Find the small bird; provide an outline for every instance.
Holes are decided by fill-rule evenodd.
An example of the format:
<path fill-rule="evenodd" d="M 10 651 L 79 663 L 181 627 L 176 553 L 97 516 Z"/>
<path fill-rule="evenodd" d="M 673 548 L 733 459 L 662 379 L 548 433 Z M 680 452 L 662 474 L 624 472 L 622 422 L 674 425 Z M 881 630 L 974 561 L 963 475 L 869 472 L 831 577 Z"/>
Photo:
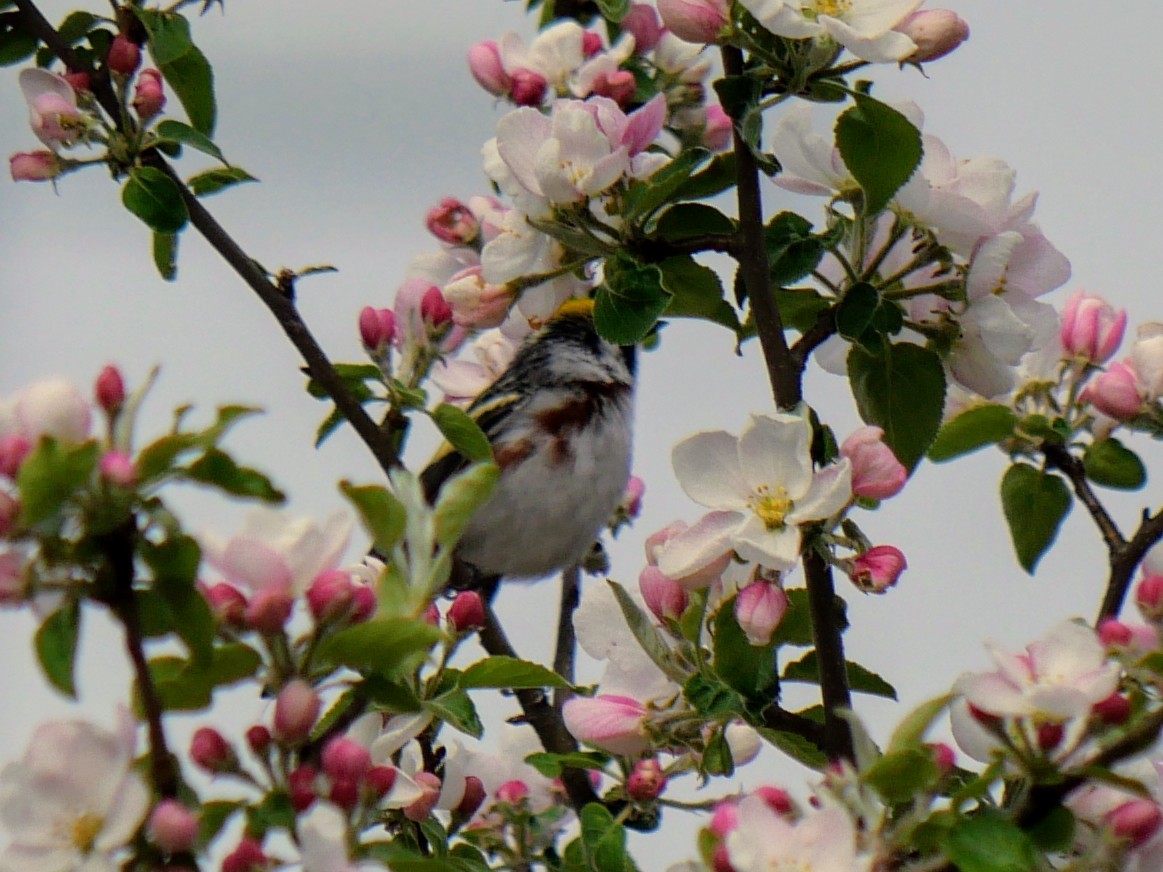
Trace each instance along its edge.
<path fill-rule="evenodd" d="M 502 474 L 492 495 L 469 522 L 457 547 L 457 560 L 477 571 L 473 586 L 494 590 L 497 576 L 529 579 L 542 577 L 582 559 L 623 496 L 630 474 L 635 347 L 619 347 L 599 337 L 593 322 L 593 300 L 570 300 L 524 341 L 508 368 L 467 409 L 487 436 Z M 447 445 L 420 475 L 425 495 L 432 502 L 443 482 L 468 465 L 468 460 Z"/>

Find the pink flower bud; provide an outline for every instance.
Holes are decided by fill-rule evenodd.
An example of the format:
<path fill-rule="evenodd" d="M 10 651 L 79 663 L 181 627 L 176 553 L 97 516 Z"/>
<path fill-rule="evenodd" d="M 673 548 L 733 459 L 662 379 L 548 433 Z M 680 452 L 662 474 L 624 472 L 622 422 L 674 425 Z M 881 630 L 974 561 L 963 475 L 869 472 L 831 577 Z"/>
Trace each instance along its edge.
<path fill-rule="evenodd" d="M 1127 322 L 1127 313 L 1125 309 L 1117 311 L 1101 297 L 1078 291 L 1067 301 L 1063 311 L 1060 336 L 1063 347 L 1068 356 L 1093 363 L 1105 363 L 1116 351 L 1123 338 Z"/>
<path fill-rule="evenodd" d="M 456 632 L 466 632 L 482 628 L 485 624 L 485 607 L 480 594 L 475 591 L 462 591 L 455 598 L 447 613 L 447 618 L 450 625 Z"/>
<path fill-rule="evenodd" d="M 321 757 L 322 769 L 327 776 L 334 780 L 346 779 L 358 782 L 364 777 L 371 765 L 371 759 L 368 750 L 360 743 L 342 736 L 336 736 L 328 741 L 323 750 Z"/>
<path fill-rule="evenodd" d="M 427 213 L 426 220 L 427 229 L 441 241 L 456 246 L 471 246 L 480 236 L 480 225 L 478 220 L 466 204 L 454 198 L 446 197 Z"/>
<path fill-rule="evenodd" d="M 540 106 L 548 89 L 548 82 L 543 76 L 531 70 L 520 68 L 511 72 L 511 89 L 509 95 L 510 99 L 518 106 L 535 107 Z"/>
<path fill-rule="evenodd" d="M 631 475 L 618 507 L 622 514 L 631 519 L 638 517 L 641 511 L 643 498 L 645 491 L 645 483 L 639 476 Z"/>
<path fill-rule="evenodd" d="M 246 619 L 247 601 L 241 592 L 231 585 L 224 582 L 202 588 L 202 592 L 208 603 L 216 619 L 219 623 L 232 628 L 241 629 L 246 625 Z"/>
<path fill-rule="evenodd" d="M 1036 733 L 1038 747 L 1044 751 L 1050 751 L 1058 747 L 1061 743 L 1064 737 L 1065 733 L 1064 727 L 1058 723 L 1043 723 L 1037 727 Z"/>
<path fill-rule="evenodd" d="M 731 864 L 728 849 L 725 842 L 720 842 L 712 849 L 712 872 L 737 872 L 736 868 Z"/>
<path fill-rule="evenodd" d="M 245 609 L 245 624 L 250 628 L 265 635 L 275 635 L 282 631 L 290 617 L 294 602 L 292 594 L 285 587 L 275 586 L 258 591 L 253 595 Z"/>
<path fill-rule="evenodd" d="M 297 745 L 307 739 L 318 717 L 321 706 L 321 700 L 312 686 L 302 679 L 295 679 L 287 684 L 280 692 L 276 700 L 273 725 L 273 734 L 276 740 L 285 745 Z"/>
<path fill-rule="evenodd" d="M 126 76 L 130 75 L 140 66 L 142 54 L 141 47 L 122 34 L 118 34 L 111 43 L 106 60 L 107 67 L 114 73 Z"/>
<path fill-rule="evenodd" d="M 453 813 L 455 818 L 462 820 L 470 819 L 482 805 L 487 797 L 486 791 L 480 778 L 474 775 L 470 775 L 465 777 L 465 784 L 463 796 Z"/>
<path fill-rule="evenodd" d="M 880 545 L 869 549 L 855 558 L 850 578 L 857 587 L 865 592 L 882 593 L 897 583 L 901 574 L 908 566 L 903 552 L 894 546 L 888 545 Z"/>
<path fill-rule="evenodd" d="M 713 151 L 722 151 L 731 145 L 733 137 L 733 121 L 723 108 L 717 104 L 711 104 L 706 107 L 706 118 L 703 131 L 702 142 L 705 147 Z"/>
<path fill-rule="evenodd" d="M 1160 638 L 1158 630 L 1150 624 L 1126 623 L 1116 618 L 1111 617 L 1103 620 L 1098 627 L 1099 638 L 1107 648 L 1117 650 L 1127 650 L 1133 653 L 1144 653 L 1160 647 Z"/>
<path fill-rule="evenodd" d="M 573 697 L 566 702 L 563 709 L 563 716 L 566 727 L 577 740 L 613 754 L 625 756 L 634 756 L 648 749 L 650 744 L 645 725 L 646 710 L 642 703 L 628 697 L 613 695 L 599 695 L 595 697 Z"/>
<path fill-rule="evenodd" d="M 365 783 L 373 798 L 380 799 L 390 793 L 397 779 L 398 771 L 394 766 L 372 766 L 367 772 L 365 778 Z"/>
<path fill-rule="evenodd" d="M 433 626 L 439 627 L 441 619 L 441 617 L 439 609 L 435 603 L 430 603 L 423 614 L 423 620 Z"/>
<path fill-rule="evenodd" d="M 1149 621 L 1157 621 L 1163 618 L 1163 575 L 1149 574 L 1142 578 L 1136 587 L 1135 596 L 1136 604 L 1144 618 Z"/>
<path fill-rule="evenodd" d="M 614 100 L 618 105 L 624 108 L 631 104 L 637 89 L 637 82 L 631 72 L 624 70 L 617 70 L 612 72 L 601 72 L 595 77 L 591 87 L 591 93 Z"/>
<path fill-rule="evenodd" d="M 1081 401 L 1090 403 L 1102 413 L 1119 421 L 1125 421 L 1135 417 L 1143 407 L 1144 397 L 1137 374 L 1128 361 L 1109 364 L 1106 370 L 1090 381 L 1079 395 Z"/>
<path fill-rule="evenodd" d="M 224 773 L 236 771 L 238 765 L 238 759 L 234 750 L 217 730 L 209 727 L 202 727 L 195 732 L 191 739 L 189 755 L 194 764 L 211 773 Z"/>
<path fill-rule="evenodd" d="M 714 808 L 708 827 L 710 832 L 721 839 L 735 829 L 738 824 L 738 817 L 737 800 L 730 799 L 718 803 Z"/>
<path fill-rule="evenodd" d="M 1115 726 L 1126 723 L 1132 712 L 1132 706 L 1130 700 L 1125 696 L 1116 692 L 1092 706 L 1092 713 L 1105 724 Z"/>
<path fill-rule="evenodd" d="M 21 507 L 19 501 L 7 493 L 0 491 L 0 538 L 6 535 L 13 529 Z"/>
<path fill-rule="evenodd" d="M 248 745 L 252 752 L 259 755 L 264 754 L 271 744 L 272 740 L 271 734 L 268 728 L 260 724 L 256 724 L 247 729 L 245 736 Z"/>
<path fill-rule="evenodd" d="M 930 750 L 933 761 L 939 773 L 944 776 L 950 774 L 954 769 L 956 765 L 956 755 L 954 750 L 948 745 L 944 743 L 935 743 L 925 746 Z"/>
<path fill-rule="evenodd" d="M 122 488 L 130 488 L 136 483 L 138 474 L 135 463 L 128 454 L 118 451 L 109 451 L 102 456 L 99 462 L 99 470 L 102 477 L 110 483 Z"/>
<path fill-rule="evenodd" d="M 643 3 L 633 3 L 620 24 L 622 30 L 628 32 L 635 38 L 635 54 L 646 54 L 655 48 L 662 34 L 662 28 L 655 10 L 650 5 Z"/>
<path fill-rule="evenodd" d="M 345 617 L 352 609 L 355 585 L 349 573 L 342 570 L 328 570 L 316 577 L 307 589 L 306 596 L 309 609 L 317 622 L 334 621 Z"/>
<path fill-rule="evenodd" d="M 158 70 L 150 68 L 141 71 L 139 75 L 132 104 L 139 117 L 144 121 L 148 120 L 160 113 L 166 102 L 162 75 Z"/>
<path fill-rule="evenodd" d="M 420 314 L 425 323 L 431 327 L 437 329 L 444 327 L 451 323 L 453 319 L 453 311 L 440 289 L 433 286 L 425 292 L 420 304 Z"/>
<path fill-rule="evenodd" d="M 502 64 L 498 44 L 494 41 L 489 40 L 477 43 L 469 49 L 467 58 L 472 76 L 486 91 L 498 97 L 508 95 L 513 83 L 505 72 Z"/>
<path fill-rule="evenodd" d="M 188 851 L 193 847 L 197 839 L 199 828 L 198 817 L 189 809 L 174 799 L 163 799 L 156 807 L 150 817 L 148 825 L 150 839 L 167 854 L 175 854 Z"/>
<path fill-rule="evenodd" d="M 1112 831 L 1117 837 L 1130 841 L 1133 846 L 1138 847 L 1152 838 L 1163 826 L 1163 811 L 1157 803 L 1146 799 L 1133 799 L 1119 806 L 1106 815 L 1106 820 Z"/>
<path fill-rule="evenodd" d="M 789 604 L 788 597 L 779 586 L 765 581 L 756 581 L 749 584 L 738 593 L 734 610 L 736 619 L 748 640 L 753 646 L 763 646 L 769 643 Z"/>
<path fill-rule="evenodd" d="M 500 785 L 496 791 L 495 798 L 498 803 L 513 806 L 519 805 L 528 798 L 530 791 L 528 785 L 523 781 L 518 779 L 508 781 Z"/>
<path fill-rule="evenodd" d="M 602 51 L 604 46 L 603 41 L 600 35 L 593 31 L 585 30 L 582 34 L 582 50 L 584 58 L 590 58 Z"/>
<path fill-rule="evenodd" d="M 24 559 L 18 552 L 4 550 L 0 552 L 0 605 L 17 605 L 26 599 L 26 584 L 24 576 Z"/>
<path fill-rule="evenodd" d="M 366 350 L 370 352 L 381 352 L 397 339 L 396 314 L 390 309 L 382 308 L 378 309 L 368 306 L 361 310 L 358 323 L 361 341 Z"/>
<path fill-rule="evenodd" d="M 97 403 L 107 414 L 114 414 L 120 410 L 126 399 L 126 390 L 122 374 L 116 366 L 108 365 L 101 370 L 94 384 L 94 395 Z"/>
<path fill-rule="evenodd" d="M 849 459 L 852 467 L 852 491 L 856 496 L 868 499 L 884 500 L 897 494 L 903 489 L 908 477 L 907 469 L 901 464 L 892 451 L 883 441 L 884 431 L 877 426 L 865 426 L 854 431 L 840 446 L 840 455 Z"/>
<path fill-rule="evenodd" d="M 422 822 L 429 816 L 438 801 L 441 787 L 441 781 L 436 775 L 422 771 L 413 776 L 413 780 L 420 786 L 423 792 L 421 796 L 403 809 L 404 815 L 410 820 L 417 823 Z"/>
<path fill-rule="evenodd" d="M 350 619 L 351 623 L 360 623 L 368 620 L 375 614 L 378 604 L 376 593 L 369 585 L 357 584 L 353 589 Z"/>
<path fill-rule="evenodd" d="M 894 29 L 909 37 L 917 46 L 917 50 L 905 60 L 909 62 L 918 64 L 936 60 L 950 53 L 970 36 L 969 25 L 955 13 L 946 9 L 923 9 L 913 13 Z"/>
<path fill-rule="evenodd" d="M 753 795 L 758 796 L 775 813 L 782 816 L 791 816 L 795 810 L 795 805 L 789 793 L 784 789 L 772 786 L 760 786 L 753 791 Z"/>
<path fill-rule="evenodd" d="M 328 792 L 328 798 L 333 804 L 349 812 L 358 805 L 360 798 L 360 787 L 358 782 L 352 779 L 342 778 L 332 780 Z"/>
<path fill-rule="evenodd" d="M 31 452 L 32 446 L 28 439 L 18 434 L 9 434 L 0 438 L 0 475 L 15 480 L 24 461 Z"/>
<path fill-rule="evenodd" d="M 308 764 L 301 764 L 289 773 L 287 780 L 288 790 L 292 804 L 296 811 L 301 812 L 311 806 L 317 797 L 316 784 L 318 773 L 314 767 Z"/>
<path fill-rule="evenodd" d="M 655 566 L 646 566 L 639 575 L 639 588 L 647 607 L 661 621 L 668 619 L 677 620 L 687 608 L 689 597 L 687 590 L 664 574 Z"/>
<path fill-rule="evenodd" d="M 444 287 L 442 298 L 450 308 L 452 320 L 459 326 L 476 330 L 483 330 L 498 326 L 504 321 L 515 298 L 514 292 L 505 285 L 490 284 L 483 278 L 483 269 L 479 264 L 457 272 Z"/>
<path fill-rule="evenodd" d="M 60 175 L 62 167 L 60 161 L 53 152 L 45 150 L 30 152 L 24 152 L 13 154 L 10 158 L 10 170 L 12 181 L 42 181 L 51 180 Z"/>
<path fill-rule="evenodd" d="M 729 23 L 730 0 L 658 0 L 657 7 L 663 23 L 674 35 L 685 41 L 695 43 L 715 43 L 723 29 Z"/>
<path fill-rule="evenodd" d="M 631 799 L 637 802 L 648 802 L 657 799 L 664 791 L 668 780 L 656 758 L 652 758 L 637 761 L 626 783 L 626 792 Z"/>
<path fill-rule="evenodd" d="M 222 860 L 222 872 L 260 872 L 270 865 L 271 861 L 263 852 L 261 843 L 251 837 L 244 837 L 236 848 Z"/>
<path fill-rule="evenodd" d="M 63 74 L 62 78 L 72 87 L 75 92 L 87 92 L 91 91 L 91 83 L 89 73 L 84 71 L 78 72 L 69 71 Z"/>

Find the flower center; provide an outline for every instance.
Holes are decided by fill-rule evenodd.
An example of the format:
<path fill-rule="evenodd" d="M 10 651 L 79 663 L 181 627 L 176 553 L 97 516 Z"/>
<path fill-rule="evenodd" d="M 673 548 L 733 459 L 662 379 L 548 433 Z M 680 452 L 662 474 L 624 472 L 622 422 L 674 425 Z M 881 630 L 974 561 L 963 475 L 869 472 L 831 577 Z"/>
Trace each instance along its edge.
<path fill-rule="evenodd" d="M 83 853 L 88 853 L 93 847 L 95 841 L 103 826 L 103 819 L 91 813 L 84 813 L 73 821 L 71 827 L 71 839 L 75 847 Z"/>
<path fill-rule="evenodd" d="M 784 526 L 787 515 L 792 511 L 794 504 L 792 500 L 788 498 L 786 488 L 782 486 L 777 486 L 772 493 L 765 484 L 759 487 L 751 502 L 751 506 L 756 515 L 762 520 L 768 530 L 775 530 Z"/>
<path fill-rule="evenodd" d="M 833 17 L 840 17 L 851 9 L 852 4 L 852 0 L 816 0 L 815 4 L 815 10 L 818 15 L 827 15 Z"/>

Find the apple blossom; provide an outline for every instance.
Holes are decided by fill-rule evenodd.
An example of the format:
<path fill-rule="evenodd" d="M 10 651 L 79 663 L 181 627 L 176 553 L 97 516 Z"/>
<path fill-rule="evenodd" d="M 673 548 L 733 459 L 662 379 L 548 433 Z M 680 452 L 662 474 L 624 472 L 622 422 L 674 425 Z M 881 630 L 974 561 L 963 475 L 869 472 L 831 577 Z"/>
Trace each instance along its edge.
<path fill-rule="evenodd" d="M 649 802 L 658 798 L 664 791 L 667 784 L 667 778 L 656 758 L 647 758 L 636 762 L 632 771 L 626 782 L 626 792 L 631 799 L 637 802 Z"/>
<path fill-rule="evenodd" d="M 452 197 L 445 197 L 427 213 L 426 224 L 429 231 L 443 242 L 459 246 L 472 245 L 480 236 L 480 223 L 467 205 Z"/>
<path fill-rule="evenodd" d="M 163 78 L 159 71 L 153 68 L 142 70 L 138 77 L 132 104 L 138 115 L 144 122 L 160 113 L 166 102 L 163 86 Z"/>
<path fill-rule="evenodd" d="M 288 790 L 293 807 L 300 812 L 311 806 L 318 797 L 316 786 L 319 773 L 311 764 L 301 764 L 288 774 L 287 781 Z"/>
<path fill-rule="evenodd" d="M 78 137 L 85 124 L 83 116 L 77 105 L 77 97 L 72 87 L 63 77 L 42 69 L 35 68 L 20 71 L 19 83 L 29 108 L 31 130 L 43 144 L 53 149 L 61 145 L 71 145 Z"/>
<path fill-rule="evenodd" d="M 1163 575 L 1147 570 L 1146 574 L 1138 583 L 1135 589 L 1135 602 L 1144 618 L 1150 621 L 1159 621 L 1163 616 Z"/>
<path fill-rule="evenodd" d="M 829 519 L 844 509 L 851 500 L 851 465 L 846 457 L 817 472 L 813 470 L 810 449 L 812 427 L 804 416 L 782 414 L 753 416 L 738 438 L 721 430 L 698 433 L 677 444 L 671 456 L 677 479 L 689 498 L 713 510 L 703 521 L 671 539 L 659 559 L 659 568 L 672 578 L 684 577 L 718 559 L 727 545 L 742 558 L 779 571 L 791 568 L 799 558 L 801 543 L 800 524 Z"/>
<path fill-rule="evenodd" d="M 910 37 L 894 29 L 921 5 L 922 0 L 849 0 L 841 4 L 828 0 L 740 0 L 740 5 L 753 15 L 765 29 L 776 35 L 792 39 L 810 38 L 831 40 L 841 45 L 858 58 L 872 62 L 892 62 L 904 60 L 918 49 Z"/>
<path fill-rule="evenodd" d="M 453 321 L 459 326 L 473 330 L 487 329 L 499 326 L 505 319 L 516 297 L 516 292 L 507 286 L 491 284 L 484 279 L 482 265 L 474 265 L 459 272 L 443 287 L 443 296 L 451 308 Z"/>
<path fill-rule="evenodd" d="M 665 575 L 655 566 L 646 566 L 639 575 L 639 588 L 646 605 L 659 621 L 678 619 L 686 609 L 689 602 L 689 594 L 685 588 Z"/>
<path fill-rule="evenodd" d="M 483 783 L 480 778 L 474 775 L 469 775 L 464 780 L 464 791 L 460 801 L 453 810 L 455 818 L 465 820 L 471 818 L 483 804 L 487 798 Z"/>
<path fill-rule="evenodd" d="M 441 782 L 437 776 L 428 772 L 420 771 L 413 776 L 414 781 L 420 788 L 422 794 L 402 809 L 405 816 L 410 820 L 418 823 L 424 821 L 432 812 L 436 806 L 440 796 Z"/>
<path fill-rule="evenodd" d="M 237 754 L 219 731 L 209 727 L 202 727 L 195 731 L 191 739 L 189 754 L 194 763 L 208 772 L 213 773 L 232 772 L 236 770 L 238 765 Z"/>
<path fill-rule="evenodd" d="M 244 624 L 251 629 L 268 636 L 280 634 L 290 618 L 294 605 L 294 598 L 287 588 L 280 586 L 274 586 L 257 591 L 247 603 L 244 613 Z"/>
<path fill-rule="evenodd" d="M 1125 421 L 1134 418 L 1142 410 L 1145 400 L 1138 375 L 1129 360 L 1109 364 L 1106 370 L 1089 381 L 1079 395 L 1079 401 L 1092 404 L 1099 412 L 1118 421 Z"/>
<path fill-rule="evenodd" d="M 43 435 L 62 442 L 73 443 L 83 442 L 89 435 L 91 420 L 91 407 L 80 390 L 72 383 L 64 379 L 45 379 L 33 383 L 6 400 L 11 410 L 11 416 L 6 425 L 0 409 L 0 436 L 17 434 L 33 446 Z"/>
<path fill-rule="evenodd" d="M 207 601 L 213 614 L 218 622 L 233 628 L 240 628 L 245 626 L 245 618 L 247 606 L 247 600 L 239 590 L 231 585 L 224 582 L 208 586 L 204 585 L 200 586 L 200 590 Z"/>
<path fill-rule="evenodd" d="M 1098 627 L 1099 638 L 1109 649 L 1124 650 L 1133 656 L 1142 654 L 1160 647 L 1161 641 L 1159 630 L 1152 624 L 1128 623 L 1112 617 L 1103 620 Z"/>
<path fill-rule="evenodd" d="M 730 21 L 730 0 L 657 0 L 658 13 L 665 27 L 679 38 L 691 43 L 712 43 L 717 41 L 721 33 Z"/>
<path fill-rule="evenodd" d="M 302 679 L 294 679 L 285 685 L 276 698 L 273 721 L 273 737 L 281 743 L 288 745 L 296 745 L 306 740 L 315 724 L 321 710 L 321 700 L 313 687 Z"/>
<path fill-rule="evenodd" d="M 1152 838 L 1163 826 L 1163 809 L 1155 801 L 1144 799 L 1133 799 L 1112 810 L 1106 817 L 1107 822 L 1116 837 L 1130 841 L 1133 846 L 1140 846 Z"/>
<path fill-rule="evenodd" d="M 636 53 L 644 54 L 653 50 L 657 44 L 662 34 L 662 27 L 655 9 L 647 3 L 632 3 L 628 11 L 620 23 L 623 31 L 630 33 L 634 39 Z"/>
<path fill-rule="evenodd" d="M 381 353 L 395 341 L 397 332 L 395 313 L 390 309 L 367 306 L 360 311 L 358 324 L 361 341 L 364 346 L 370 353 L 377 354 Z"/>
<path fill-rule="evenodd" d="M 1104 363 L 1114 354 L 1122 340 L 1127 321 L 1127 313 L 1125 309 L 1117 311 L 1101 297 L 1078 290 L 1067 302 L 1063 310 L 1060 337 L 1063 348 L 1068 356 L 1090 363 Z"/>
<path fill-rule="evenodd" d="M 753 761 L 761 751 L 763 743 L 757 731 L 742 721 L 737 720 L 729 723 L 725 729 L 723 734 L 731 753 L 733 763 L 737 768 Z"/>
<path fill-rule="evenodd" d="M 717 557 L 689 575 L 672 580 L 688 591 L 704 589 L 717 583 L 732 561 L 732 550 L 729 544 L 724 544 L 722 551 Z M 693 529 L 682 520 L 672 522 L 646 538 L 645 545 L 646 556 L 648 565 L 656 567 L 669 542 L 684 532 Z M 695 524 L 695 528 L 708 525 L 706 517 Z"/>
<path fill-rule="evenodd" d="M 752 794 L 739 802 L 737 810 L 737 825 L 726 835 L 725 842 L 731 866 L 738 872 L 768 872 L 773 869 L 792 868 L 810 869 L 814 872 L 872 872 L 874 856 L 859 850 L 856 826 L 845 810 L 831 805 L 809 812 L 795 822 L 774 811 L 762 797 Z"/>
<path fill-rule="evenodd" d="M 566 701 L 562 713 L 566 727 L 573 736 L 581 742 L 611 753 L 624 756 L 634 756 L 647 750 L 651 745 L 645 726 L 646 710 L 642 703 L 629 697 L 605 694 L 594 697 L 573 697 Z"/>
<path fill-rule="evenodd" d="M 953 11 L 946 9 L 921 9 L 914 12 L 894 28 L 908 37 L 917 45 L 916 50 L 902 60 L 911 63 L 920 64 L 930 62 L 948 55 L 968 39 L 970 32 L 968 24 Z"/>
<path fill-rule="evenodd" d="M 739 591 L 735 604 L 735 617 L 750 644 L 756 646 L 767 645 L 787 610 L 789 603 L 788 597 L 778 585 L 764 580 L 755 580 Z"/>
<path fill-rule="evenodd" d="M 356 872 L 362 870 L 383 869 L 378 863 L 368 862 L 354 863 L 350 857 L 347 815 L 332 803 L 318 802 L 296 821 L 296 830 L 303 872 Z"/>
<path fill-rule="evenodd" d="M 707 148 L 713 151 L 721 151 L 731 146 L 733 130 L 733 122 L 722 107 L 715 103 L 706 107 L 704 127 L 702 137 L 702 144 Z"/>
<path fill-rule="evenodd" d="M 247 729 L 245 735 L 248 747 L 257 755 L 264 755 L 272 743 L 273 738 L 268 728 L 260 724 L 255 724 Z"/>
<path fill-rule="evenodd" d="M 840 446 L 840 454 L 850 460 L 852 467 L 852 491 L 858 497 L 882 501 L 898 494 L 907 482 L 908 472 L 883 440 L 884 432 L 880 427 L 869 425 L 853 431 Z"/>
<path fill-rule="evenodd" d="M 464 632 L 476 630 L 485 626 L 486 622 L 485 606 L 480 594 L 475 591 L 461 591 L 455 598 L 447 613 L 447 619 L 451 627 L 458 632 Z"/>
<path fill-rule="evenodd" d="M 882 593 L 897 583 L 901 574 L 907 567 L 905 556 L 901 550 L 892 545 L 880 545 L 870 548 L 857 556 L 852 562 L 850 577 L 855 585 L 865 592 Z"/>
<path fill-rule="evenodd" d="M 261 842 L 246 835 L 239 843 L 222 861 L 222 872 L 261 872 L 272 866 L 271 859 L 267 857 L 263 850 Z"/>
<path fill-rule="evenodd" d="M 79 721 L 45 723 L 36 729 L 22 758 L 0 769 L 0 821 L 9 834 L 8 846 L 0 854 L 0 869 L 83 869 L 89 872 L 113 872 L 120 867 L 118 853 L 133 837 L 149 811 L 150 790 L 134 768 L 134 726 L 126 713 L 116 733 Z"/>
<path fill-rule="evenodd" d="M 472 76 L 485 90 L 497 97 L 506 96 L 511 89 L 512 81 L 504 70 L 498 45 L 495 41 L 487 40 L 475 44 L 468 50 L 467 59 Z"/>
<path fill-rule="evenodd" d="M 112 415 L 119 411 L 126 399 L 126 390 L 123 377 L 119 369 L 112 365 L 107 365 L 100 371 L 94 385 L 94 396 L 98 405 L 107 413 Z"/>
<path fill-rule="evenodd" d="M 33 152 L 22 152 L 14 154 L 10 157 L 10 173 L 13 181 L 45 181 L 54 179 L 61 174 L 62 168 L 60 160 L 53 152 L 46 150 L 40 150 Z"/>

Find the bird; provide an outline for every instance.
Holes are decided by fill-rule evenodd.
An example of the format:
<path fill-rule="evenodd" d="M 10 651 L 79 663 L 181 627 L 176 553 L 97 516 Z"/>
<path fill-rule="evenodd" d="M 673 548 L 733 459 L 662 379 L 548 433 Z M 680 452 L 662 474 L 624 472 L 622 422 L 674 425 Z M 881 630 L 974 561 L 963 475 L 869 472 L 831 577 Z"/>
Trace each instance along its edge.
<path fill-rule="evenodd" d="M 598 335 L 593 318 L 594 302 L 589 299 L 570 299 L 522 342 L 509 366 L 475 398 L 467 410 L 488 437 L 500 475 L 493 493 L 469 521 L 457 546 L 455 557 L 462 571 L 454 573 L 453 587 L 473 587 L 491 598 L 501 577 L 528 580 L 545 577 L 579 561 L 589 550 L 622 497 L 630 476 L 635 359 L 635 346 L 617 346 Z M 427 500 L 433 503 L 443 483 L 470 464 L 468 459 L 446 444 L 419 476 Z"/>

